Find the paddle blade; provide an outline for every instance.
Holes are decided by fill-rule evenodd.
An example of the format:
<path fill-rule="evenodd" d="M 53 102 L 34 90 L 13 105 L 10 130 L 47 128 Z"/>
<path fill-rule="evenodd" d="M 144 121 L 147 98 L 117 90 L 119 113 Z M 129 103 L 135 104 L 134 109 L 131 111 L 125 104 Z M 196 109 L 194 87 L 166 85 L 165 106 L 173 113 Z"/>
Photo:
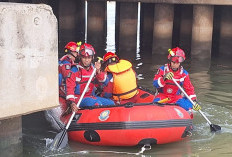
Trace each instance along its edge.
<path fill-rule="evenodd" d="M 211 124 L 210 127 L 211 132 L 216 132 L 221 130 L 221 127 L 219 125 Z"/>
<path fill-rule="evenodd" d="M 55 150 L 64 148 L 67 144 L 68 142 L 68 137 L 66 129 L 57 134 L 52 143 L 50 146 L 50 150 Z"/>

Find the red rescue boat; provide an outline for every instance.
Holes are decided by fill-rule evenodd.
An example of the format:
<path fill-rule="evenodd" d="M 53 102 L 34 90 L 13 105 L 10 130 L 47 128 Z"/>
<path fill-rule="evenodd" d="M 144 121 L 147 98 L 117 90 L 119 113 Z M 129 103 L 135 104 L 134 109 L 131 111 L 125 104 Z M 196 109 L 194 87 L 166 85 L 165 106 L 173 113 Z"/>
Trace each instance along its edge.
<path fill-rule="evenodd" d="M 105 107 L 99 106 L 92 107 L 87 109 L 79 110 L 73 120 L 68 130 L 68 136 L 70 140 L 72 140 L 87 144 L 95 145 L 110 146 L 131 146 L 151 144 L 162 144 L 174 142 L 182 140 L 189 136 L 191 134 L 192 126 L 192 119 L 187 111 L 182 108 L 178 106 L 172 105 L 168 105 L 149 103 L 138 103 L 140 104 L 126 103 L 128 104 L 113 106 L 109 106 Z M 64 117 L 60 119 L 64 122 L 66 122 L 69 120 L 69 116 Z M 66 100 L 60 98 L 61 105 Z"/>

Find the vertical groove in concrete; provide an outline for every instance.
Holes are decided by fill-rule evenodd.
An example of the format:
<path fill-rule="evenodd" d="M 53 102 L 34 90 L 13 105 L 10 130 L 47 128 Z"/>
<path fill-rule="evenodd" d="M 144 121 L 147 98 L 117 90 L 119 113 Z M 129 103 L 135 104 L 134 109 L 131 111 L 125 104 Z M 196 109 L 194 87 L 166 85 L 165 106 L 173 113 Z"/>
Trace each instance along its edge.
<path fill-rule="evenodd" d="M 137 32 L 137 28 L 138 8 L 138 3 L 128 3 L 124 2 L 126 3 L 116 3 L 117 7 L 120 7 L 116 10 L 121 12 L 116 12 L 116 17 L 117 15 L 116 22 L 116 26 L 120 27 L 116 30 L 119 30 L 118 35 L 118 42 L 115 42 L 119 44 L 118 47 L 118 53 L 121 59 L 122 58 L 127 59 L 132 61 L 133 60 L 135 59 L 136 55 L 136 50 Z"/>
<path fill-rule="evenodd" d="M 102 56 L 105 54 L 106 42 L 106 9 L 107 11 L 106 5 L 107 7 L 106 2 L 88 2 L 88 6 L 87 25 L 87 42 L 94 46 L 97 56 Z"/>
<path fill-rule="evenodd" d="M 171 4 L 155 4 L 154 21 L 153 41 L 153 54 L 161 54 L 165 55 L 168 54 L 168 49 L 171 48 L 172 44 L 172 36 L 173 28 L 174 10 L 174 6 Z"/>
<path fill-rule="evenodd" d="M 193 8 L 193 18 L 192 35 L 191 54 L 192 59 L 202 60 L 206 59 L 210 60 L 211 56 L 212 37 L 213 27 L 213 20 L 214 6 L 204 5 L 194 5 Z"/>

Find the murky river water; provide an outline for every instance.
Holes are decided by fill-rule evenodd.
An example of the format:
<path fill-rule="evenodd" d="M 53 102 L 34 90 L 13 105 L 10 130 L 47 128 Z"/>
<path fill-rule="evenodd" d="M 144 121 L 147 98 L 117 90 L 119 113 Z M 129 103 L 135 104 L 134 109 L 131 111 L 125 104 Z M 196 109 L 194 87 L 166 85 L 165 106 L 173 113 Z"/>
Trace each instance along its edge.
<path fill-rule="evenodd" d="M 189 71 L 191 80 L 195 87 L 198 98 L 202 105 L 202 110 L 209 120 L 214 124 L 220 125 L 222 128 L 221 132 L 217 133 L 211 133 L 210 128 L 205 119 L 197 112 L 194 113 L 194 128 L 192 137 L 183 141 L 169 144 L 159 145 L 155 145 L 151 147 L 151 150 L 146 150 L 142 153 L 138 153 L 141 151 L 141 147 L 103 147 L 86 145 L 74 142 L 69 142 L 69 145 L 65 149 L 58 152 L 49 152 L 45 145 L 54 138 L 57 133 L 47 121 L 44 117 L 44 113 L 42 112 L 37 113 L 23 117 L 23 157 L 40 156 L 70 156 L 74 157 L 79 156 L 99 156 L 103 157 L 114 156 L 128 156 L 159 157 L 196 157 L 201 156 L 208 157 L 221 156 L 226 157 L 232 156 L 232 103 L 232 64 L 230 61 L 222 60 L 223 61 L 213 60 L 210 66 L 204 66 L 196 64 L 185 63 L 184 67 Z M 138 83 L 146 88 L 153 89 L 152 84 L 153 77 L 159 65 L 155 64 L 157 62 L 143 64 L 143 61 L 138 61 L 138 65 L 136 70 L 140 79 Z"/>
<path fill-rule="evenodd" d="M 156 157 L 199 157 L 197 156 L 206 157 L 215 157 L 213 156 L 227 157 L 232 156 L 232 86 L 232 68 L 231 57 L 227 57 L 228 60 L 215 58 L 208 66 L 198 62 L 197 63 L 193 63 L 188 60 L 184 63 L 185 69 L 190 73 L 190 77 L 195 88 L 199 101 L 202 105 L 202 110 L 209 120 L 214 124 L 220 125 L 222 128 L 221 132 L 217 133 L 211 133 L 210 128 L 205 119 L 197 112 L 194 113 L 194 121 L 193 119 L 194 126 L 193 135 L 188 139 L 175 143 L 160 145 L 155 145 L 151 147 L 151 150 L 146 150 L 142 153 L 140 153 L 141 149 L 140 147 L 105 147 L 86 145 L 70 141 L 68 146 L 64 149 L 58 152 L 50 152 L 46 146 L 55 136 L 57 132 L 54 128 L 45 118 L 46 113 L 40 112 L 23 117 L 23 157 L 46 156 L 64 156 L 68 157 L 85 156 L 99 156 L 103 157 L 114 156 L 129 156 Z M 136 70 L 139 79 L 138 84 L 150 89 L 153 89 L 152 85 L 152 81 L 157 69 L 161 64 L 165 64 L 165 60 L 159 59 L 151 61 L 143 60 L 138 58 L 138 59 L 134 65 L 134 69 Z M 107 43 L 108 49 L 109 51 L 114 50 L 114 42 L 111 43 L 115 30 L 108 29 L 109 39 Z M 114 7 L 108 10 L 113 11 Z M 114 24 L 114 20 L 109 23 Z"/>

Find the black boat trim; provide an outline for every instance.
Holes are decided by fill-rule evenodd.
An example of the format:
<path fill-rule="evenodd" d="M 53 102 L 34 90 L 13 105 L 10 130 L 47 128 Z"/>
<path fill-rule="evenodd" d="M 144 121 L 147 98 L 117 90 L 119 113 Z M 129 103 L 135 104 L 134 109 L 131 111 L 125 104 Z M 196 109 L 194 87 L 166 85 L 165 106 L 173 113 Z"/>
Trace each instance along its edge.
<path fill-rule="evenodd" d="M 73 131 L 92 130 L 120 130 L 139 129 L 144 129 L 163 128 L 182 127 L 188 127 L 193 125 L 191 124 L 193 124 L 191 119 L 173 119 L 171 120 L 165 120 L 147 121 L 135 121 L 117 122 L 108 122 L 90 123 L 71 123 L 70 127 L 69 127 L 68 131 Z"/>

